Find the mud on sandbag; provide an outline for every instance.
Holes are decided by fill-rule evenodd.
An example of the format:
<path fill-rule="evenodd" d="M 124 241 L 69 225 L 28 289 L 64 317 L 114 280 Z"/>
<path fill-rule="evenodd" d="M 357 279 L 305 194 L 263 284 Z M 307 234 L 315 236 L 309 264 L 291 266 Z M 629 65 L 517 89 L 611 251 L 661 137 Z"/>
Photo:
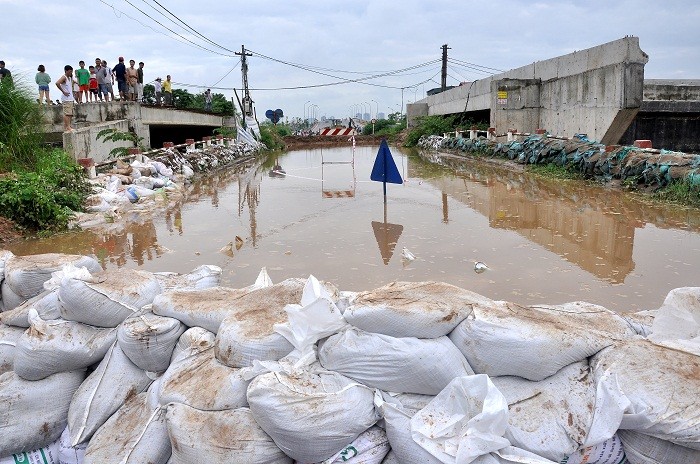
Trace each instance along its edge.
<path fill-rule="evenodd" d="M 488 306 L 478 306 L 474 308 L 474 313 L 457 326 L 449 337 L 466 358 L 474 372 L 487 374 L 492 377 L 510 375 L 521 377 L 535 381 L 542 380 L 554 374 L 563 367 L 585 359 L 618 340 L 627 339 L 637 335 L 625 320 L 615 313 L 597 305 L 581 302 L 576 302 L 559 305 L 543 305 L 524 307 L 508 302 L 494 302 Z"/>
<path fill-rule="evenodd" d="M 159 316 L 147 312 L 143 314 L 132 316 L 119 325 L 117 332 L 117 339 L 121 349 L 132 362 L 141 369 L 151 372 L 163 372 L 168 368 L 174 348 L 186 327 L 177 319 Z"/>
<path fill-rule="evenodd" d="M 203 411 L 180 403 L 172 403 L 167 406 L 166 420 L 168 432 L 173 447 L 172 461 L 176 463 L 189 463 L 204 462 L 211 464 L 293 464 L 293 459 L 285 455 L 268 435 L 257 424 L 248 408 L 243 408 L 218 411 Z"/>
<path fill-rule="evenodd" d="M 27 299 L 37 295 L 44 290 L 43 284 L 51 278 L 51 274 L 60 270 L 67 265 L 72 265 L 78 268 L 84 267 L 91 273 L 102 271 L 101 266 L 94 257 L 77 255 L 50 253 L 25 256 L 13 256 L 5 261 L 5 282 L 17 296 Z"/>
<path fill-rule="evenodd" d="M 136 270 L 114 270 L 93 275 L 89 281 L 72 278 L 64 279 L 59 290 L 59 298 L 61 314 L 64 319 L 88 324 L 99 327 L 115 327 L 146 305 L 152 303 L 155 296 L 161 292 L 160 284 L 153 274 L 149 272 Z"/>
<path fill-rule="evenodd" d="M 14 371 L 20 376 L 28 380 L 40 380 L 54 373 L 63 372 L 84 368 L 101 361 L 107 351 L 116 339 L 116 329 L 99 328 L 77 322 L 61 320 L 45 321 L 40 318 L 35 309 L 30 309 L 29 314 L 30 327 L 17 341 L 14 364 Z"/>
<path fill-rule="evenodd" d="M 435 338 L 448 334 L 471 313 L 474 305 L 491 303 L 491 300 L 480 295 L 449 284 L 437 282 L 394 282 L 387 285 L 368 292 L 358 292 L 350 302 L 350 306 L 344 313 L 345 319 L 351 324 L 365 331 L 400 337 Z"/>
<path fill-rule="evenodd" d="M 81 370 L 55 374 L 38 381 L 28 381 L 11 372 L 0 375 L 0 456 L 7 456 L 44 447 L 58 439 L 66 426 L 68 409 L 73 395 L 85 378 L 85 372 Z"/>
<path fill-rule="evenodd" d="M 158 280 L 164 292 L 168 290 L 183 288 L 187 288 L 202 289 L 216 287 L 220 285 L 222 270 L 219 266 L 211 265 L 202 265 L 197 267 L 189 273 L 185 274 L 181 274 L 170 272 L 155 272 L 154 275 Z"/>
<path fill-rule="evenodd" d="M 433 339 L 420 339 L 412 337 L 398 338 L 381 334 L 365 332 L 354 327 L 329 337 L 319 350 L 319 361 L 324 368 L 340 373 L 370 387 L 398 393 L 415 393 L 429 395 L 436 395 L 456 377 L 474 373 L 464 357 L 449 339 L 444 336 Z"/>
<path fill-rule="evenodd" d="M 184 332 L 180 337 L 174 348 L 171 358 L 170 365 L 184 359 L 190 357 L 214 347 L 215 343 L 215 334 L 205 329 L 198 327 L 192 327 Z"/>
<path fill-rule="evenodd" d="M 340 374 L 323 369 L 316 364 L 307 369 L 290 372 L 272 372 L 257 376 L 248 387 L 248 403 L 255 420 L 285 454 L 301 462 L 321 462 L 331 457 L 375 423 L 378 419 L 374 407 L 372 390 Z"/>
<path fill-rule="evenodd" d="M 83 464 L 101 464 L 117 462 L 121 464 L 166 464 L 171 455 L 171 445 L 168 436 L 165 418 L 165 408 L 149 406 L 146 393 L 142 393 L 130 398 L 117 412 L 113 414 L 95 434 L 87 447 Z"/>

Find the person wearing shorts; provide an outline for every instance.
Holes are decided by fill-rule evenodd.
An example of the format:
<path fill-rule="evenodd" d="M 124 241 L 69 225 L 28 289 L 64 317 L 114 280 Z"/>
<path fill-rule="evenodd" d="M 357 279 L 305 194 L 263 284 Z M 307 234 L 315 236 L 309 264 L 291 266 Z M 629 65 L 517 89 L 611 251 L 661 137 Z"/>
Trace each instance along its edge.
<path fill-rule="evenodd" d="M 130 66 L 126 70 L 126 75 L 128 87 L 128 100 L 132 101 L 136 101 L 138 80 L 138 71 L 135 67 L 135 60 L 130 60 Z"/>
<path fill-rule="evenodd" d="M 101 67 L 97 75 L 98 83 L 99 87 L 99 91 L 104 97 L 104 101 L 110 101 L 110 95 L 113 102 L 114 96 L 112 84 L 113 84 L 112 70 L 107 65 L 107 61 L 103 59 L 101 63 Z"/>
<path fill-rule="evenodd" d="M 38 65 L 38 71 L 35 77 L 35 81 L 38 85 L 39 95 L 38 103 L 41 104 L 44 99 L 46 100 L 46 104 L 48 105 L 52 104 L 51 99 L 49 93 L 49 86 L 51 79 L 49 75 L 45 71 L 44 65 Z"/>
<path fill-rule="evenodd" d="M 78 89 L 77 99 L 78 103 L 88 102 L 89 80 L 90 73 L 88 69 L 85 69 L 85 63 L 82 59 L 79 63 L 80 68 L 75 71 L 75 76 L 79 88 Z"/>
<path fill-rule="evenodd" d="M 73 115 L 74 104 L 73 87 L 74 80 L 73 77 L 73 69 L 70 65 L 66 65 L 64 68 L 65 73 L 56 82 L 56 86 L 62 94 L 61 98 L 63 110 L 64 131 L 68 132 L 72 132 L 71 122 Z"/>
<path fill-rule="evenodd" d="M 89 68 L 90 75 L 89 82 L 89 102 L 98 102 L 98 83 L 97 81 L 95 67 L 91 65 Z"/>

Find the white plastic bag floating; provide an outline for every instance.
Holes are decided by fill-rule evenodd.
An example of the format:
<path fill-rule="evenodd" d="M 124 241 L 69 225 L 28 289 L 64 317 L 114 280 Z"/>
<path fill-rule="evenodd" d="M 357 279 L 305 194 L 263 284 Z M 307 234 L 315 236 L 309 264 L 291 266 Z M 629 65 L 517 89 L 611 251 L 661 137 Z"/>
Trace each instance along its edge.
<path fill-rule="evenodd" d="M 144 371 L 135 366 L 123 353 L 116 342 L 93 373 L 92 372 L 75 393 L 68 412 L 68 424 L 71 434 L 70 446 L 75 446 L 85 442 L 104 424 L 106 420 L 130 398 L 146 389 L 151 381 Z"/>
<path fill-rule="evenodd" d="M 700 403 L 697 396 L 700 391 L 700 357 L 681 351 L 669 349 L 644 340 L 637 339 L 619 343 L 602 351 L 591 359 L 591 363 L 598 386 L 598 390 L 604 390 L 608 397 L 609 409 L 616 405 L 621 412 L 617 418 L 620 429 L 635 431 L 693 449 L 700 450 Z M 614 427 L 613 419 L 609 417 L 608 422 Z"/>
<path fill-rule="evenodd" d="M 169 437 L 172 443 L 178 443 L 173 448 L 172 460 L 176 463 L 191 463 L 204 462 L 211 464 L 290 464 L 294 461 L 284 454 L 267 434 L 256 423 L 249 409 L 245 408 L 219 411 L 202 411 L 183 404 L 173 403 L 168 405 L 166 417 Z"/>
<path fill-rule="evenodd" d="M 52 273 L 60 270 L 66 265 L 71 264 L 77 268 L 84 267 L 90 272 L 97 272 L 103 270 L 95 258 L 87 256 L 50 253 L 25 256 L 14 256 L 8 259 L 5 264 L 5 281 L 16 295 L 26 299 L 36 296 L 44 290 L 43 284 L 52 277 Z"/>
<path fill-rule="evenodd" d="M 71 398 L 85 377 L 83 370 L 55 374 L 38 381 L 26 381 L 10 371 L 0 376 L 0 456 L 7 456 L 44 447 L 58 439 L 66 426 L 66 418 Z"/>
<path fill-rule="evenodd" d="M 155 296 L 161 292 L 159 282 L 152 273 L 138 270 L 114 270 L 94 275 L 92 281 L 85 281 L 73 278 L 64 280 L 59 290 L 59 299 L 62 318 L 84 323 L 99 327 L 116 327 L 128 317 L 137 312 L 144 306 L 152 303 Z"/>
<path fill-rule="evenodd" d="M 641 433 L 628 430 L 620 430 L 618 433 L 619 438 L 624 446 L 624 452 L 628 459 L 630 464 L 635 464 L 640 463 L 645 464 L 696 463 L 700 462 L 700 450 L 693 449 L 682 446 Z M 574 462 L 572 460 L 572 464 L 579 464 Z"/>
<path fill-rule="evenodd" d="M 300 301 L 305 283 L 304 279 L 288 279 L 277 284 L 248 293 L 235 300 L 228 315 L 223 320 L 218 331 L 216 341 L 216 356 L 221 362 L 232 367 L 244 367 L 251 366 L 254 360 L 278 360 L 291 352 L 295 348 L 288 340 L 274 330 L 275 325 L 286 322 L 287 315 L 284 309 L 287 304 L 295 304 Z"/>
<path fill-rule="evenodd" d="M 62 320 L 44 321 L 38 315 L 35 309 L 29 309 L 29 321 L 31 326 L 17 341 L 14 364 L 14 371 L 23 378 L 29 380 L 39 380 L 55 373 L 85 368 L 102 360 L 105 354 L 116 338 L 116 329 L 99 328 L 76 322 Z"/>
<path fill-rule="evenodd" d="M 60 319 L 60 311 L 58 305 L 58 293 L 56 289 L 52 291 L 44 291 L 35 297 L 31 298 L 15 308 L 11 310 L 0 313 L 0 323 L 18 327 L 27 328 L 30 326 L 28 317 L 30 308 L 34 308 L 41 319 L 46 320 L 51 320 Z"/>
<path fill-rule="evenodd" d="M 171 403 L 182 403 L 197 409 L 216 411 L 240 408 L 248 405 L 246 394 L 250 381 L 243 378 L 241 370 L 221 364 L 214 356 L 214 351 L 212 347 L 207 350 L 173 363 L 163 375 L 160 380 L 159 393 L 159 404 L 164 405 Z"/>
<path fill-rule="evenodd" d="M 449 284 L 437 282 L 395 282 L 371 291 L 358 293 L 350 302 L 351 306 L 343 314 L 349 323 L 363 330 L 398 337 L 436 338 L 448 334 L 471 313 L 474 305 L 488 305 L 492 301 L 485 297 Z"/>
<path fill-rule="evenodd" d="M 0 374 L 14 370 L 13 369 L 16 347 L 16 343 L 23 334 L 25 330 L 24 328 L 8 326 L 0 323 Z"/>
<path fill-rule="evenodd" d="M 165 419 L 165 408 L 152 408 L 148 405 L 146 392 L 130 398 L 116 413 L 115 412 L 95 434 L 88 445 L 83 464 L 103 464 L 108 463 L 131 464 L 166 464 L 171 454 L 171 445 L 168 437 Z"/>
<path fill-rule="evenodd" d="M 171 364 L 175 363 L 183 359 L 190 357 L 214 347 L 215 341 L 215 334 L 207 330 L 200 327 L 192 327 L 184 332 L 180 337 L 173 351 L 171 359 Z"/>
<path fill-rule="evenodd" d="M 157 272 L 153 274 L 158 280 L 164 292 L 172 289 L 183 288 L 187 288 L 204 289 L 219 286 L 222 272 L 222 270 L 219 266 L 211 265 L 202 265 L 197 267 L 187 274 L 181 274 L 170 272 Z"/>
<path fill-rule="evenodd" d="M 323 367 L 342 374 L 370 387 L 392 392 L 436 395 L 455 378 L 474 373 L 461 353 L 445 335 L 437 339 L 397 338 L 381 334 L 366 332 L 353 328 L 332 336 L 324 342 L 319 351 L 319 361 Z"/>
<path fill-rule="evenodd" d="M 612 437 L 616 430 L 614 426 L 605 430 L 591 431 L 594 410 L 596 405 L 596 388 L 586 360 L 566 367 L 547 379 L 536 382 L 513 376 L 495 377 L 490 380 L 505 397 L 509 406 L 508 427 L 504 436 L 514 445 L 556 462 L 561 461 L 584 446 L 590 433 L 594 432 L 604 440 Z"/>
<path fill-rule="evenodd" d="M 600 306 L 579 302 L 553 306 L 541 306 L 524 307 L 504 302 L 495 302 L 489 306 L 475 306 L 473 314 L 457 326 L 449 337 L 463 354 L 476 373 L 483 373 L 493 377 L 511 375 L 537 381 L 551 376 L 563 367 L 590 357 L 605 347 L 609 346 L 617 339 L 632 338 L 636 333 L 627 322 L 616 314 Z"/>
<path fill-rule="evenodd" d="M 685 287 L 674 289 L 669 292 L 662 305 L 657 312 L 652 326 L 651 333 L 647 338 L 660 345 L 681 350 L 700 356 L 700 287 Z"/>
<path fill-rule="evenodd" d="M 310 369 L 298 370 L 291 373 L 272 372 L 258 376 L 251 383 L 248 389 L 248 401 L 255 420 L 285 454 L 300 462 L 321 462 L 331 457 L 375 423 L 378 418 L 375 413 L 372 390 L 337 373 L 326 371 L 314 364 Z"/>
<path fill-rule="evenodd" d="M 160 316 L 149 313 L 139 314 L 125 320 L 119 327 L 117 333 L 117 339 L 122 350 L 131 361 L 141 369 L 151 372 L 163 372 L 168 368 L 175 345 L 186 328 L 179 320 Z"/>

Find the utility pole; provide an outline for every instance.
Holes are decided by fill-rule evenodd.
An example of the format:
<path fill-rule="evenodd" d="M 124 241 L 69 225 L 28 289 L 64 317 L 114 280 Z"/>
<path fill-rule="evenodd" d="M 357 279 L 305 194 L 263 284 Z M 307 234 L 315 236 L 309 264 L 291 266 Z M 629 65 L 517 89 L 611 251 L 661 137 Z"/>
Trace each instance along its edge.
<path fill-rule="evenodd" d="M 250 96 L 248 85 L 248 79 L 247 75 L 248 71 L 247 56 L 252 56 L 252 53 L 246 53 L 244 46 L 242 44 L 240 53 L 236 52 L 235 54 L 241 57 L 242 80 L 244 97 L 243 95 L 242 108 L 243 116 L 253 116 L 253 102 Z"/>
<path fill-rule="evenodd" d="M 447 50 L 450 49 L 446 43 L 442 47 L 442 64 L 441 87 L 441 91 L 446 91 L 447 75 Z"/>

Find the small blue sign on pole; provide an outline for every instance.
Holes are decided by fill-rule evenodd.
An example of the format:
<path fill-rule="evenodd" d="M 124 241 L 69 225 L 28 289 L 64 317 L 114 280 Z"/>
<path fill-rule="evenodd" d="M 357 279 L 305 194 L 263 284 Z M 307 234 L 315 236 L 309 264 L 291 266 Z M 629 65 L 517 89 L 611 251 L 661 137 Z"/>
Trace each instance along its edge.
<path fill-rule="evenodd" d="M 380 146 L 370 177 L 371 181 L 383 182 L 384 201 L 386 204 L 386 183 L 402 184 L 403 182 L 401 175 L 395 163 L 388 146 L 386 139 L 383 139 Z"/>

